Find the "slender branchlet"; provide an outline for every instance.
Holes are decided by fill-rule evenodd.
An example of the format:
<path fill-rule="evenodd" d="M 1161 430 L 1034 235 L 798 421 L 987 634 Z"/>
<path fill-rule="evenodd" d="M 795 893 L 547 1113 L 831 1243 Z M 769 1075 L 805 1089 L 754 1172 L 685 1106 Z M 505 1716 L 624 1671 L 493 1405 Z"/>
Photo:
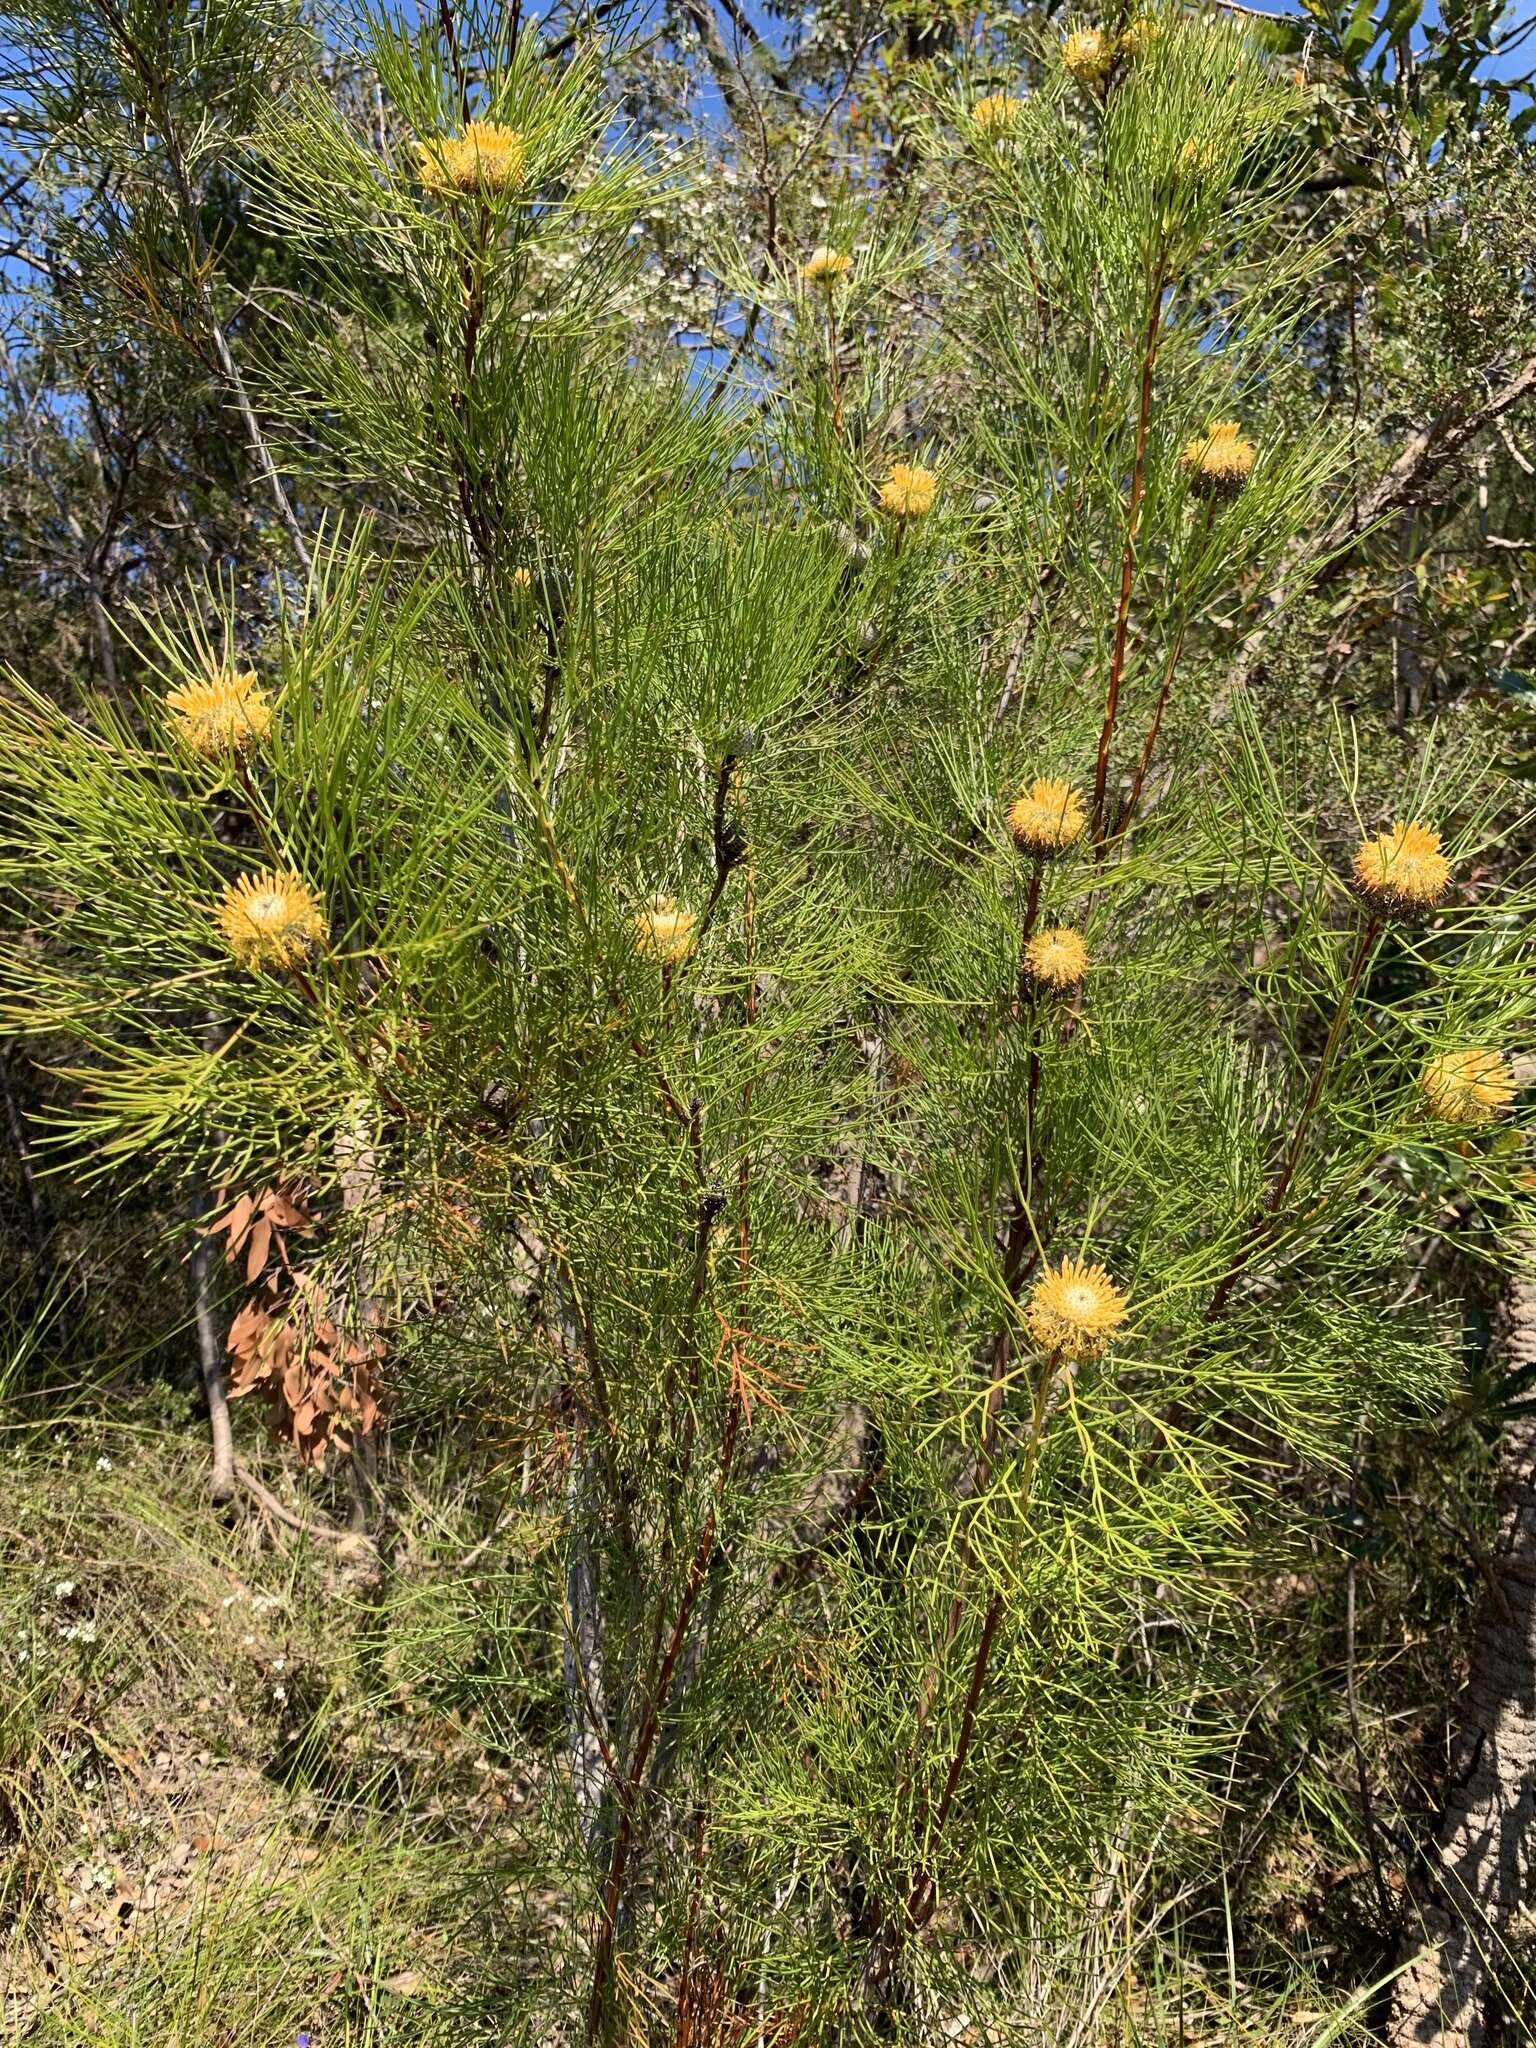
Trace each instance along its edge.
<path fill-rule="evenodd" d="M 1151 265 L 1148 314 L 1140 359 L 1137 419 L 1130 480 L 1126 504 L 1126 526 L 1108 680 L 1096 761 L 1090 835 L 1101 850 L 1104 836 L 1109 760 L 1114 737 L 1127 652 L 1130 612 L 1136 577 L 1148 439 L 1153 409 L 1154 383 L 1167 284 L 1166 253 L 1160 246 Z"/>

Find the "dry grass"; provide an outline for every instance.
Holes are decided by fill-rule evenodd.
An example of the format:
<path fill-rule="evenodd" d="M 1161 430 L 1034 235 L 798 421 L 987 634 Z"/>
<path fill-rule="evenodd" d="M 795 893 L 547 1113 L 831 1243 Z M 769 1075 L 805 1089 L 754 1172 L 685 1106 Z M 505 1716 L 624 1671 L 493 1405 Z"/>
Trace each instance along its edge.
<path fill-rule="evenodd" d="M 227 1523 L 202 1504 L 204 1449 L 195 1429 L 84 1420 L 10 1445 L 0 1520 L 0 1980 L 0 2040 L 270 2048 L 310 2029 L 315 2045 L 480 2039 L 472 2013 L 483 1987 L 478 1860 L 464 1848 L 517 1790 L 462 1725 L 423 1708 L 386 1669 L 387 1703 L 364 1696 L 359 1655 L 379 1614 L 374 1576 L 255 1512 Z"/>
<path fill-rule="evenodd" d="M 159 1389 L 108 1422 L 105 1409 L 0 1438 L 0 2041 L 75 2048 L 286 2048 L 306 2029 L 316 2048 L 466 2048 L 494 2041 L 549 2048 L 565 2038 L 557 1999 L 541 2023 L 517 2003 L 521 1957 L 569 1937 L 556 1897 L 517 1868 L 520 1810 L 538 1794 L 537 1756 L 550 1731 L 525 1711 L 545 1681 L 519 1666 L 528 1572 L 498 1573 L 477 1540 L 494 1515 L 494 1493 L 455 1492 L 443 1466 L 394 1471 L 393 1566 L 303 1536 L 247 1499 L 226 1517 L 204 1505 L 206 1445 L 190 1404 Z M 1243 1902 L 1205 1897 L 1191 1916 L 1156 1918 L 1157 1873 L 1121 1871 L 1093 1914 L 1046 1940 L 1007 1998 L 1007 2023 L 935 2016 L 931 2038 L 1049 2048 L 1316 2048 L 1369 2039 L 1370 1980 L 1383 1972 L 1368 1946 L 1345 1955 L 1338 1928 L 1357 1921 L 1365 1864 L 1348 1858 L 1349 1799 L 1323 1682 L 1274 1724 L 1277 1781 L 1293 1749 L 1305 1763 L 1276 1809 L 1264 1853 L 1241 1875 Z M 307 1517 L 344 1503 L 299 1485 L 275 1455 L 263 1480 L 292 1513 Z M 540 1531 L 503 1526 L 498 1545 L 537 1550 Z M 469 1554 L 470 1573 L 428 1565 Z"/>

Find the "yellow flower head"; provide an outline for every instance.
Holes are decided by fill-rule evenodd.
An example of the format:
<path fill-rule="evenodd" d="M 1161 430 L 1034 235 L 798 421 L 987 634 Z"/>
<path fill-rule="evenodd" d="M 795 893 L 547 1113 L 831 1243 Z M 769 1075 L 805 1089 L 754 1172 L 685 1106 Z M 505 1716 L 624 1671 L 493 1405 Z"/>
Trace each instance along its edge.
<path fill-rule="evenodd" d="M 1153 16 L 1143 15 L 1133 19 L 1122 32 L 1119 39 L 1119 47 L 1121 54 L 1133 61 L 1145 57 L 1154 44 L 1162 38 L 1165 32 L 1163 23 Z"/>
<path fill-rule="evenodd" d="M 1017 127 L 1023 112 L 1024 102 L 1019 96 L 1004 93 L 986 95 L 977 100 L 970 109 L 972 121 L 982 134 L 994 138 L 1007 136 Z"/>
<path fill-rule="evenodd" d="M 1446 1122 L 1474 1125 L 1489 1123 L 1512 1105 L 1517 1087 L 1500 1052 L 1492 1049 L 1471 1049 L 1445 1054 L 1430 1062 L 1420 1077 L 1419 1088 L 1431 1113 Z"/>
<path fill-rule="evenodd" d="M 1115 1286 L 1104 1266 L 1083 1263 L 1067 1255 L 1056 1268 L 1049 1269 L 1032 1290 L 1025 1312 L 1026 1325 L 1039 1348 L 1072 1361 L 1099 1357 L 1127 1317 L 1126 1295 Z"/>
<path fill-rule="evenodd" d="M 933 472 L 923 467 L 898 462 L 893 464 L 879 487 L 879 504 L 887 514 L 902 520 L 917 520 L 931 512 L 936 497 L 936 478 Z"/>
<path fill-rule="evenodd" d="M 177 736 L 194 753 L 205 758 L 215 758 L 253 745 L 269 736 L 273 712 L 252 671 L 239 672 L 227 667 L 213 669 L 205 678 L 170 689 L 165 698 L 166 707 L 175 715 Z"/>
<path fill-rule="evenodd" d="M 651 898 L 634 917 L 637 949 L 645 957 L 665 967 L 677 966 L 688 958 L 696 945 L 696 916 L 669 896 L 658 895 Z"/>
<path fill-rule="evenodd" d="M 1199 140 L 1191 138 L 1184 142 L 1179 156 L 1178 165 L 1181 175 L 1190 179 L 1202 179 L 1212 175 L 1220 168 L 1222 154 L 1219 144 L 1213 140 Z M 1223 423 L 1231 426 L 1236 432 L 1236 423 Z"/>
<path fill-rule="evenodd" d="M 1102 81 L 1113 67 L 1116 55 L 1115 47 L 1109 36 L 1099 29 L 1091 28 L 1070 33 L 1062 42 L 1062 63 L 1072 77 L 1084 86 L 1093 86 Z"/>
<path fill-rule="evenodd" d="M 268 870 L 255 875 L 247 874 L 227 886 L 217 913 L 217 923 L 232 954 L 240 965 L 254 971 L 280 972 L 298 966 L 312 949 L 323 944 L 327 934 L 320 903 L 298 874 L 290 870 Z"/>
<path fill-rule="evenodd" d="M 1353 873 L 1356 886 L 1370 908 L 1380 914 L 1406 916 L 1429 911 L 1442 901 L 1450 882 L 1450 865 L 1440 851 L 1440 835 L 1421 823 L 1399 821 L 1390 832 L 1365 841 L 1354 856 Z"/>
<path fill-rule="evenodd" d="M 1022 791 L 1009 809 L 1007 821 L 1012 838 L 1023 853 L 1039 858 L 1049 858 L 1066 852 L 1081 838 L 1086 826 L 1086 813 L 1079 793 L 1064 780 L 1041 778 Z"/>
<path fill-rule="evenodd" d="M 802 267 L 801 274 L 804 279 L 830 293 L 842 279 L 850 273 L 853 267 L 853 258 L 848 254 L 830 245 L 823 244 L 816 247 Z"/>
<path fill-rule="evenodd" d="M 1028 977 L 1045 988 L 1066 991 L 1077 988 L 1086 977 L 1090 957 L 1078 931 L 1068 927 L 1044 929 L 1029 940 L 1023 950 L 1023 966 Z"/>
<path fill-rule="evenodd" d="M 430 193 L 443 198 L 480 193 L 503 194 L 520 190 L 525 178 L 527 153 L 525 139 L 520 132 L 497 122 L 470 121 L 461 133 L 417 145 L 418 169 L 422 184 Z"/>
<path fill-rule="evenodd" d="M 1196 494 L 1205 497 L 1233 497 L 1240 493 L 1253 467 L 1256 451 L 1254 443 L 1242 436 L 1238 422 L 1217 420 L 1206 433 L 1189 441 L 1182 450 L 1180 460 L 1190 477 L 1192 487 Z"/>

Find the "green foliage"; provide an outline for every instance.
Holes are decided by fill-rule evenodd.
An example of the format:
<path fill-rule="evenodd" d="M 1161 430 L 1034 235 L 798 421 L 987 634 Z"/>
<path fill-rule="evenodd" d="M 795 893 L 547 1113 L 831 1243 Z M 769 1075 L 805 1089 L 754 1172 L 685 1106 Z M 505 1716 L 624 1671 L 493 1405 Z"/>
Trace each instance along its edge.
<path fill-rule="evenodd" d="M 371 15 L 358 26 L 389 120 L 255 61 L 217 107 L 252 137 L 251 203 L 269 240 L 300 249 L 315 291 L 252 351 L 252 389 L 317 501 L 346 502 L 249 596 L 215 575 L 134 627 L 141 691 L 67 711 L 22 677 L 0 703 L 1 879 L 24 939 L 2 968 L 5 1028 L 69 1052 L 56 1131 L 79 1168 L 304 1197 L 298 1343 L 323 1314 L 388 1353 L 384 1376 L 403 1415 L 468 1415 L 524 1461 L 523 1498 L 548 1527 L 510 1565 L 489 1661 L 540 1772 L 516 1880 L 562 1932 L 524 1963 L 515 2019 L 531 2038 L 640 2039 L 758 2018 L 764 2039 L 916 2038 L 964 2000 L 1005 2021 L 1038 1930 L 1083 1907 L 1125 1841 L 1212 1807 L 1247 1704 L 1219 1692 L 1242 1586 L 1286 1547 L 1282 1476 L 1340 1462 L 1360 1421 L 1432 1408 L 1457 1377 L 1461 1334 L 1445 1302 L 1408 1306 L 1402 1282 L 1448 1188 L 1481 1257 L 1529 1214 L 1529 1191 L 1498 1129 L 1436 1123 L 1418 1081 L 1436 1054 L 1523 1050 L 1530 889 L 1510 850 L 1519 811 L 1481 731 L 1382 756 L 1344 713 L 1307 730 L 1233 664 L 1236 619 L 1262 590 L 1291 601 L 1352 450 L 1309 399 L 1313 294 L 1338 245 L 1307 213 L 1306 96 L 1241 23 L 1161 11 L 1097 83 L 1068 76 L 1054 37 L 1020 50 L 1016 124 L 978 128 L 966 66 L 925 52 L 900 134 L 931 187 L 880 198 L 850 171 L 832 219 L 861 243 L 846 282 L 815 283 L 777 240 L 733 258 L 754 339 L 693 383 L 633 342 L 638 217 L 675 196 L 648 149 L 614 130 L 597 56 L 551 57 L 490 6 L 451 23 Z M 218 312 L 183 169 L 203 131 L 101 245 L 211 342 Z M 1410 924 L 1349 881 L 1354 849 L 1405 819 L 1436 827 L 1453 876 Z M 324 937 L 271 972 L 243 964 L 220 905 L 260 870 L 313 897 Z M 212 759 L 191 749 L 168 692 L 249 665 L 274 707 L 271 735 Z M 418 154 L 475 117 L 518 130 L 522 178 L 442 194 Z M 1020 854 L 1008 801 L 1047 774 L 1078 791 L 1086 829 L 1060 862 Z M 1041 1304 L 1081 1258 L 1126 1309 L 1074 1345 L 1042 1340 Z M 451 1687 L 468 1620 L 427 1620 L 412 1681 Z M 1081 934 L 1088 972 L 1052 991 L 1026 946 L 1055 925 Z M 893 462 L 935 471 L 932 512 L 879 506 Z M 964 1967 L 974 1939 L 996 1960 L 986 1994 Z M 169 55 L 137 72 L 164 111 Z M 218 68 L 217 21 L 185 53 Z"/>

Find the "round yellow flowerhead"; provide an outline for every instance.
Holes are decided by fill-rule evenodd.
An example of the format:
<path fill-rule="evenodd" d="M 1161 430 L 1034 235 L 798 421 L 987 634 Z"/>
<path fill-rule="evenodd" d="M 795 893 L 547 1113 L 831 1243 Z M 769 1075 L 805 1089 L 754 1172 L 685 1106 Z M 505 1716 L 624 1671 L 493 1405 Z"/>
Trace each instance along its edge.
<path fill-rule="evenodd" d="M 324 943 L 327 933 L 320 903 L 298 874 L 290 870 L 268 870 L 254 875 L 246 874 L 227 886 L 217 913 L 217 922 L 232 955 L 240 965 L 253 971 L 281 972 L 300 965 L 312 950 Z"/>
<path fill-rule="evenodd" d="M 1020 97 L 1005 92 L 980 97 L 970 108 L 972 122 L 980 133 L 991 138 L 1005 138 L 1016 129 L 1023 114 L 1024 102 Z"/>
<path fill-rule="evenodd" d="M 816 247 L 803 265 L 801 271 L 802 279 L 830 293 L 853 269 L 853 256 L 830 245 L 823 244 Z"/>
<path fill-rule="evenodd" d="M 1364 841 L 1354 857 L 1352 877 L 1367 906 L 1380 915 L 1412 916 L 1433 910 L 1444 898 L 1450 883 L 1450 865 L 1440 851 L 1440 835 L 1421 823 L 1397 821 L 1391 831 Z"/>
<path fill-rule="evenodd" d="M 1086 827 L 1086 813 L 1079 793 L 1064 780 L 1041 778 L 1020 793 L 1008 811 L 1007 821 L 1010 832 L 1021 852 L 1039 859 L 1051 858 L 1065 853 L 1079 841 Z"/>
<path fill-rule="evenodd" d="M 1114 1285 L 1105 1267 L 1080 1262 L 1068 1256 L 1043 1276 L 1032 1290 L 1024 1313 L 1027 1326 L 1039 1349 L 1073 1361 L 1101 1356 L 1128 1315 L 1126 1295 Z"/>
<path fill-rule="evenodd" d="M 1191 137 L 1183 143 L 1178 162 L 1179 173 L 1185 178 L 1197 180 L 1212 176 L 1220 167 L 1222 156 L 1220 145 L 1213 140 L 1199 140 Z"/>
<path fill-rule="evenodd" d="M 1196 495 L 1209 498 L 1230 498 L 1238 495 L 1246 483 L 1253 467 L 1256 451 L 1254 444 L 1243 436 L 1237 421 L 1218 421 L 1203 435 L 1190 440 L 1181 451 L 1180 462 L 1189 475 L 1192 488 Z"/>
<path fill-rule="evenodd" d="M 1083 940 L 1077 931 L 1066 926 L 1041 930 L 1024 945 L 1022 964 L 1027 976 L 1042 987 L 1063 992 L 1076 989 L 1085 978 L 1089 964 L 1089 956 Z"/>
<path fill-rule="evenodd" d="M 1419 1088 L 1431 1113 L 1443 1121 L 1471 1125 L 1487 1124 L 1510 1107 L 1516 1093 L 1516 1083 L 1499 1051 L 1479 1048 L 1444 1054 L 1429 1063 L 1419 1078 Z"/>
<path fill-rule="evenodd" d="M 213 669 L 205 678 L 170 689 L 164 702 L 174 716 L 177 736 L 193 753 L 205 758 L 216 758 L 251 747 L 269 736 L 273 710 L 260 688 L 254 671 L 239 672 L 226 667 Z"/>
<path fill-rule="evenodd" d="M 1119 39 L 1119 51 L 1132 61 L 1145 57 L 1154 44 L 1162 38 L 1165 32 L 1163 23 L 1154 16 L 1144 15 L 1133 19 L 1122 32 Z"/>
<path fill-rule="evenodd" d="M 1061 48 L 1063 66 L 1078 83 L 1091 87 L 1101 82 L 1113 67 L 1117 53 L 1113 41 L 1103 30 L 1091 28 L 1070 33 L 1063 41 Z"/>
<path fill-rule="evenodd" d="M 470 121 L 461 133 L 417 145 L 419 176 L 424 187 L 434 195 L 446 198 L 480 193 L 501 194 L 520 191 L 525 179 L 527 153 L 525 139 L 520 132 L 498 122 Z"/>
<path fill-rule="evenodd" d="M 898 462 L 893 464 L 879 487 L 879 502 L 882 509 L 892 517 L 902 520 L 917 520 L 930 514 L 935 501 L 937 480 L 934 472 L 923 467 Z"/>
<path fill-rule="evenodd" d="M 674 967 L 687 959 L 695 948 L 697 921 L 695 915 L 668 896 L 658 895 L 651 898 L 634 917 L 637 949 L 643 956 L 665 967 Z"/>

